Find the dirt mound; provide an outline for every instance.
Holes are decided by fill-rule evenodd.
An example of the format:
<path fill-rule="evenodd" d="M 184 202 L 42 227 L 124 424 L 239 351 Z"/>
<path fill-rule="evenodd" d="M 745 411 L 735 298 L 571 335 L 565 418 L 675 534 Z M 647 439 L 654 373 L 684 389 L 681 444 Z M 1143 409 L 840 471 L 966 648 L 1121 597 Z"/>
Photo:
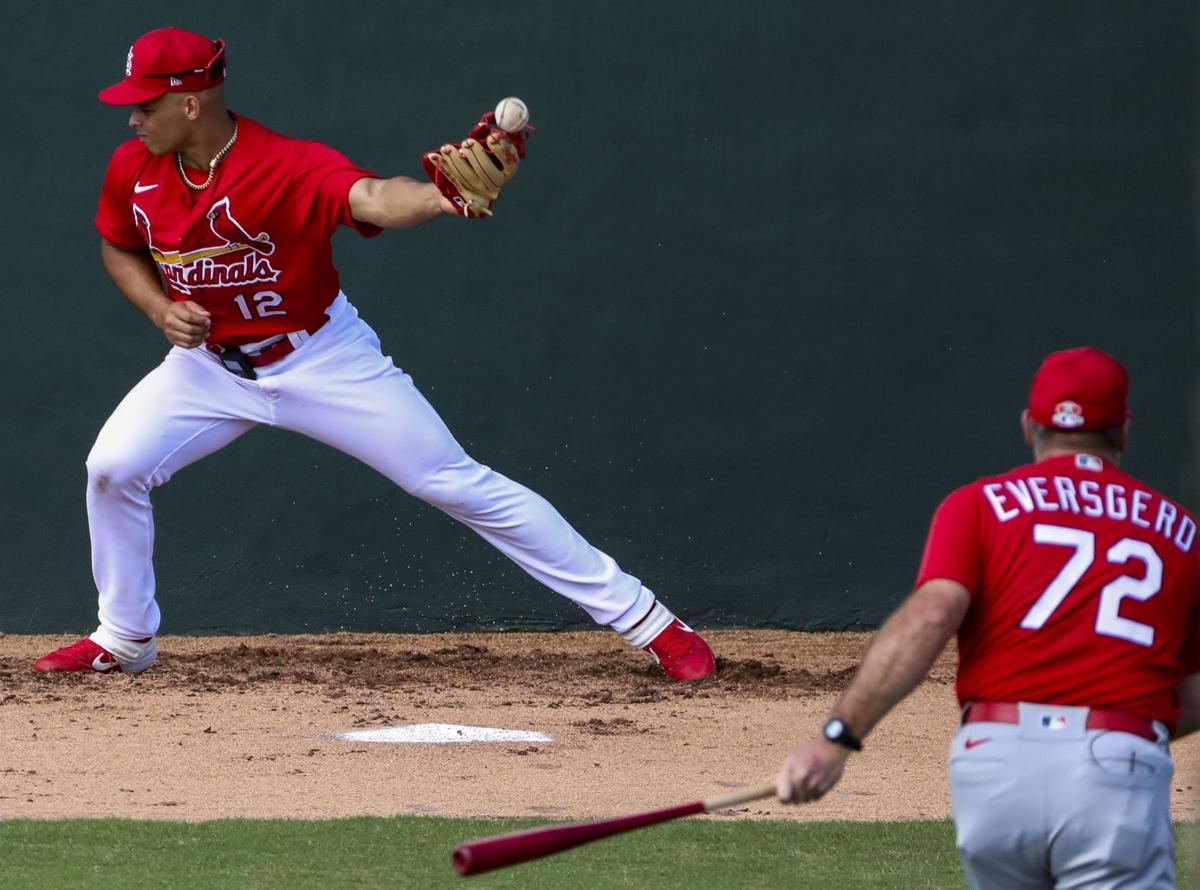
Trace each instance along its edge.
<path fill-rule="evenodd" d="M 746 646 L 749 631 L 712 634 L 718 652 L 747 651 L 747 656 L 719 654 L 716 677 L 694 684 L 669 684 L 653 661 L 608 634 L 529 634 L 398 636 L 341 634 L 322 637 L 164 638 L 159 661 L 145 674 L 124 679 L 146 692 L 164 688 L 208 694 L 284 685 L 309 687 L 331 698 L 362 692 L 479 691 L 485 686 L 519 691 L 524 698 L 535 691 L 549 707 L 570 703 L 640 703 L 730 696 L 778 699 L 803 698 L 842 689 L 855 667 L 831 667 L 792 651 L 781 657 Z M 84 688 L 95 679 L 86 675 L 38 675 L 30 672 L 28 660 L 0 655 L 1 702 L 53 701 L 67 690 Z M 837 637 L 854 638 L 849 635 L 828 635 L 835 646 Z"/>

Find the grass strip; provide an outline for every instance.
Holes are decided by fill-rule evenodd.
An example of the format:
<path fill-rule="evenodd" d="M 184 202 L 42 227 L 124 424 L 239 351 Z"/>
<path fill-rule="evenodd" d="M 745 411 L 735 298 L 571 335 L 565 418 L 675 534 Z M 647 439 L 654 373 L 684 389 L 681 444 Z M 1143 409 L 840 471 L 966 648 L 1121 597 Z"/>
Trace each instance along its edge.
<path fill-rule="evenodd" d="M 816 823 L 681 821 L 627 834 L 516 867 L 466 879 L 452 872 L 449 853 L 461 841 L 520 829 L 545 822 L 401 817 L 318 821 L 230 820 L 197 823 L 115 820 L 39 821 L 19 820 L 0 822 L 0 882 L 6 888 L 41 888 L 59 886 L 106 886 L 132 890 L 160 890 L 165 886 L 243 890 L 247 888 L 463 888 L 655 888 L 659 890 L 707 888 L 965 888 L 949 822 L 865 823 Z M 1176 826 L 1181 863 L 1179 888 L 1192 887 L 1197 874 L 1196 826 Z"/>

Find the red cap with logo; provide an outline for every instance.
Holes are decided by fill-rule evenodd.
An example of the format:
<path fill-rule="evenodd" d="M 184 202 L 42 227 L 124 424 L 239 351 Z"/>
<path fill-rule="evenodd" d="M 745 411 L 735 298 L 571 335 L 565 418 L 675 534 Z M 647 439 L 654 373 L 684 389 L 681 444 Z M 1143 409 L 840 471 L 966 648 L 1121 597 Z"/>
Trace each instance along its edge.
<path fill-rule="evenodd" d="M 111 105 L 132 105 L 153 100 L 168 92 L 199 92 L 220 84 L 225 78 L 225 42 L 219 39 L 214 41 L 201 35 L 171 27 L 148 32 L 138 38 L 130 48 L 126 59 L 125 79 L 103 90 L 98 94 L 101 101 Z"/>
<path fill-rule="evenodd" d="M 1046 357 L 1033 378 L 1028 407 L 1031 418 L 1041 425 L 1063 431 L 1103 430 L 1122 426 L 1127 418 L 1132 416 L 1127 407 L 1128 377 L 1122 365 L 1110 355 L 1092 347 L 1080 347 L 1050 354 Z"/>

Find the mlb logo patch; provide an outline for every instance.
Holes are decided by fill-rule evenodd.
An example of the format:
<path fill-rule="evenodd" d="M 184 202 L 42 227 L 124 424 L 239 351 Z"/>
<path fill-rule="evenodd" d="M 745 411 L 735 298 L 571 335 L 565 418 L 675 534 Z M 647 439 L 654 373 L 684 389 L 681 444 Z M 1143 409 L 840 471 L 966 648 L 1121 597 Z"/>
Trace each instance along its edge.
<path fill-rule="evenodd" d="M 1075 455 L 1075 466 L 1079 469 L 1083 469 L 1095 472 L 1100 472 L 1103 468 L 1103 462 L 1098 458 L 1092 455 L 1080 453 Z"/>
<path fill-rule="evenodd" d="M 1066 715 L 1060 714 L 1055 715 L 1045 715 L 1041 717 L 1041 723 L 1042 727 L 1054 731 L 1066 729 L 1068 725 L 1068 719 Z"/>

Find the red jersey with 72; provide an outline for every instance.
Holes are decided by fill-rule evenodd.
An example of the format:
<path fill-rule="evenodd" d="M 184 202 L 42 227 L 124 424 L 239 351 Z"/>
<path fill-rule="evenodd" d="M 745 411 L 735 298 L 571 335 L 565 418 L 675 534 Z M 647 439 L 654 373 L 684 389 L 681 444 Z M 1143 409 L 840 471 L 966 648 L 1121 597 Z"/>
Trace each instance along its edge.
<path fill-rule="evenodd" d="M 940 577 L 961 583 L 973 596 L 958 637 L 960 663 L 957 686 L 959 701 L 1027 701 L 1120 710 L 1173 725 L 1180 711 L 1174 688 L 1185 675 L 1200 671 L 1200 560 L 1197 555 L 1195 518 L 1187 511 L 1104 460 L 1087 454 L 1058 456 L 962 487 L 944 500 L 933 519 L 916 584 Z"/>

